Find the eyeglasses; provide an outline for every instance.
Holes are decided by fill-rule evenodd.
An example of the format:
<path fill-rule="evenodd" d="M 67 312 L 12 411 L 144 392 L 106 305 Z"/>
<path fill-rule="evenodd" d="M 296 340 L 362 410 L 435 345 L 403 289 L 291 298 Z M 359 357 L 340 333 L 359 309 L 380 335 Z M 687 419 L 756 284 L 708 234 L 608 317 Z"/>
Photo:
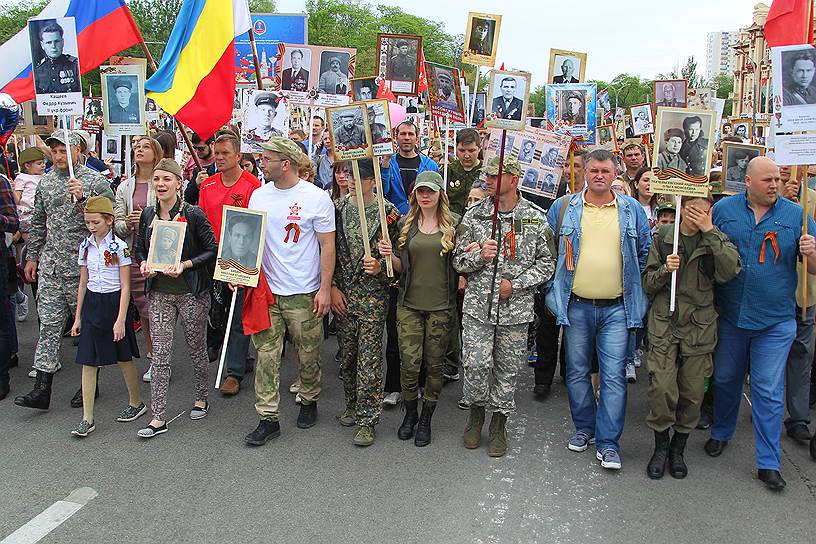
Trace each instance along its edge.
<path fill-rule="evenodd" d="M 282 162 L 290 159 L 269 159 L 265 157 L 261 156 L 259 160 L 261 162 L 267 163 L 276 162 Z"/>

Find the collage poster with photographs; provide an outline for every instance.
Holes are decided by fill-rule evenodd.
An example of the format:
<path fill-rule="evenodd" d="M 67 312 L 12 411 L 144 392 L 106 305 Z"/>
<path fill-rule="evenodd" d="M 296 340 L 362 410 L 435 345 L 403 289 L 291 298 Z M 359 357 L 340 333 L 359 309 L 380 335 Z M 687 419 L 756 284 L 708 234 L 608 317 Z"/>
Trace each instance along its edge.
<path fill-rule="evenodd" d="M 557 193 L 562 171 L 566 162 L 571 141 L 570 137 L 545 130 L 527 126 L 524 131 L 508 131 L 505 141 L 505 157 L 516 157 L 523 171 L 519 184 L 520 190 L 554 199 Z M 500 153 L 502 130 L 492 128 L 484 159 L 485 164 Z"/>
<path fill-rule="evenodd" d="M 579 83 L 577 84 L 551 84 L 546 86 L 546 106 L 547 116 L 556 132 L 563 134 L 570 134 L 573 138 L 580 137 L 585 145 L 595 145 L 596 111 L 597 104 L 596 97 L 596 83 Z"/>
<path fill-rule="evenodd" d="M 350 100 L 350 81 L 354 77 L 356 60 L 356 49 L 336 47 L 311 46 L 292 44 L 278 44 L 278 51 L 275 90 L 280 92 L 290 101 L 296 103 L 309 104 L 313 101 L 315 106 L 330 107 L 348 104 Z"/>

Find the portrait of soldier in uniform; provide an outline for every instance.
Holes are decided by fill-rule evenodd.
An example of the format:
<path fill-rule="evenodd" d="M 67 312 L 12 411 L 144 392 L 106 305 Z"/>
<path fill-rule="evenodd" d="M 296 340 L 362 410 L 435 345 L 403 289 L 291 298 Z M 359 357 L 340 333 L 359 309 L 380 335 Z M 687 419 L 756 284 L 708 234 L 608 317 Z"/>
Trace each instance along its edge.
<path fill-rule="evenodd" d="M 493 91 L 495 97 L 492 102 L 492 113 L 497 114 L 501 119 L 521 120 L 523 111 L 523 100 L 517 97 L 516 93 L 518 85 L 516 78 L 512 77 L 502 77 L 498 84 L 498 92 Z"/>
<path fill-rule="evenodd" d="M 816 51 L 811 47 L 805 49 L 782 52 L 783 78 L 783 106 L 807 105 L 816 104 L 816 85 L 814 81 L 816 74 Z"/>
<path fill-rule="evenodd" d="M 172 226 L 164 225 L 160 225 L 156 227 L 155 238 L 155 244 L 151 244 L 150 249 L 151 254 L 149 257 L 148 262 L 151 267 L 159 265 L 155 268 L 159 269 L 177 264 L 180 259 L 181 249 L 179 229 Z"/>
<path fill-rule="evenodd" d="M 493 41 L 493 31 L 492 33 L 493 22 L 487 19 L 475 17 L 473 19 L 471 33 L 468 44 L 468 50 L 476 54 L 488 56 L 492 55 Z"/>
<path fill-rule="evenodd" d="M 253 269 L 258 267 L 258 242 L 260 235 L 260 217 L 253 215 L 227 210 L 227 220 L 226 231 L 222 238 L 223 248 L 220 256 L 222 261 L 233 260 L 247 269 Z"/>
<path fill-rule="evenodd" d="M 76 36 L 67 36 L 63 27 L 55 20 L 34 20 L 29 23 L 35 89 L 37 94 L 62 93 L 70 93 L 81 92 L 80 74 L 79 63 L 77 57 L 65 53 L 66 39 L 71 39 L 70 49 L 77 51 Z"/>
<path fill-rule="evenodd" d="M 108 122 L 112 124 L 140 124 L 140 111 L 138 101 L 138 77 L 134 75 L 122 75 L 107 78 L 108 83 L 107 87 L 108 97 Z"/>
<path fill-rule="evenodd" d="M 408 40 L 403 38 L 396 39 L 395 48 L 391 43 L 394 39 L 389 40 L 390 45 L 389 50 L 390 57 L 387 64 L 386 79 L 409 81 L 416 79 L 417 75 L 417 50 L 412 51 Z"/>
<path fill-rule="evenodd" d="M 654 81 L 655 106 L 661 107 L 686 108 L 686 94 L 685 81 Z"/>
<path fill-rule="evenodd" d="M 257 142 L 263 142 L 267 141 L 273 136 L 282 136 L 282 132 L 272 126 L 276 116 L 279 99 L 273 92 L 262 91 L 255 94 L 253 99 L 256 114 L 255 123 L 256 128 L 251 130 L 253 140 Z"/>
<path fill-rule="evenodd" d="M 344 52 L 324 51 L 321 56 L 321 73 L 318 84 L 318 88 L 320 92 L 332 95 L 343 95 L 348 93 L 349 78 L 348 77 L 348 66 L 349 54 Z"/>
<path fill-rule="evenodd" d="M 366 144 L 366 137 L 361 118 L 359 118 L 354 109 L 345 109 L 333 114 L 334 120 L 339 122 L 334 122 L 335 130 L 334 134 L 335 140 L 335 144 L 350 148 L 361 146 Z"/>
<path fill-rule="evenodd" d="M 572 126 L 577 125 L 586 125 L 585 93 L 578 91 L 560 91 L 559 110 L 561 120 Z"/>

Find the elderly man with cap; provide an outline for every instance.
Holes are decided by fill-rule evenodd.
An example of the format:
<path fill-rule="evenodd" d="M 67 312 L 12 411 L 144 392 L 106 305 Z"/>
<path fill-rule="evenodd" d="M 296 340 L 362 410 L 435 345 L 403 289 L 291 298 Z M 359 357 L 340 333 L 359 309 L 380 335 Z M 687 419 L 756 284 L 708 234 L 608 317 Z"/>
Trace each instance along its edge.
<path fill-rule="evenodd" d="M 279 101 L 278 97 L 273 92 L 261 91 L 256 94 L 254 98 L 254 103 L 256 107 L 257 116 L 256 121 L 257 123 L 256 128 L 249 131 L 252 141 L 257 142 L 263 142 L 268 140 L 274 136 L 283 136 L 282 132 L 272 126 L 276 116 L 276 112 Z"/>
<path fill-rule="evenodd" d="M 468 273 L 468 286 L 465 292 L 463 311 L 463 334 L 464 400 L 471 408 L 464 434 L 465 447 L 473 450 L 479 446 L 486 411 L 492 413 L 489 431 L 488 456 L 503 456 L 507 450 L 506 421 L 515 408 L 514 396 L 519 369 L 526 360 L 527 333 L 529 325 L 534 319 L 534 296 L 537 286 L 550 279 L 554 270 L 552 231 L 542 210 L 522 197 L 518 189 L 522 169 L 515 158 L 505 156 L 500 187 L 498 177 L 499 157 L 494 157 L 482 170 L 486 175 L 489 196 L 467 210 L 457 230 L 457 240 L 454 252 L 454 266 L 459 273 Z M 493 210 L 498 198 L 498 220 L 495 240 L 491 237 Z"/>
<path fill-rule="evenodd" d="M 445 69 L 436 68 L 436 98 L 435 105 L 440 108 L 454 112 L 460 112 L 455 93 L 455 86 L 451 72 Z"/>
<path fill-rule="evenodd" d="M 38 312 L 40 319 L 39 335 L 34 358 L 34 367 L 37 372 L 34 388 L 30 393 L 14 398 L 15 405 L 46 410 L 50 404 L 52 379 L 59 363 L 58 357 L 64 324 L 75 313 L 80 271 L 76 264 L 76 256 L 79 245 L 88 233 L 84 223 L 84 202 L 92 196 L 104 196 L 113 201 L 114 196 L 108 182 L 104 177 L 79 163 L 80 137 L 70 131 L 66 142 L 66 131 L 60 130 L 53 133 L 45 142 L 50 148 L 54 168 L 41 179 L 36 191 L 25 268 L 26 279 L 31 282 L 38 280 Z M 74 177 L 69 176 L 69 159 L 73 164 Z M 66 145 L 70 145 L 70 156 Z"/>
<path fill-rule="evenodd" d="M 340 125 L 336 128 L 334 133 L 335 145 L 351 148 L 366 144 L 366 136 L 362 123 L 358 122 L 355 112 L 357 110 L 342 110 L 339 114 Z"/>
<path fill-rule="evenodd" d="M 128 77 L 120 77 L 118 78 L 113 78 L 112 87 L 114 91 L 115 103 L 109 100 L 109 110 L 108 121 L 112 124 L 140 124 L 140 114 L 138 100 L 132 100 L 133 90 L 133 80 L 136 78 Z"/>
<path fill-rule="evenodd" d="M 320 92 L 333 95 L 345 95 L 348 91 L 348 77 L 341 69 L 341 62 L 340 58 L 335 56 L 330 58 L 329 63 L 330 69 L 322 73 L 319 79 L 318 86 Z"/>
<path fill-rule="evenodd" d="M 267 212 L 265 247 L 263 254 L 261 280 L 258 288 L 249 289 L 243 312 L 244 331 L 250 333 L 259 354 L 255 380 L 256 408 L 260 421 L 256 429 L 244 438 L 248 445 L 259 446 L 280 435 L 279 412 L 280 365 L 285 329 L 289 330 L 300 358 L 299 372 L 301 407 L 296 426 L 302 429 L 314 426 L 317 418 L 317 403 L 321 389 L 321 379 L 319 347 L 323 339 L 322 318 L 330 310 L 332 281 L 335 264 L 335 209 L 328 194 L 313 184 L 298 177 L 298 162 L 303 154 L 299 146 L 291 140 L 275 137 L 260 145 L 264 149 L 260 161 L 265 179 L 272 181 L 252 192 L 248 208 Z M 263 298 L 262 312 L 253 314 L 251 300 L 259 296 Z"/>

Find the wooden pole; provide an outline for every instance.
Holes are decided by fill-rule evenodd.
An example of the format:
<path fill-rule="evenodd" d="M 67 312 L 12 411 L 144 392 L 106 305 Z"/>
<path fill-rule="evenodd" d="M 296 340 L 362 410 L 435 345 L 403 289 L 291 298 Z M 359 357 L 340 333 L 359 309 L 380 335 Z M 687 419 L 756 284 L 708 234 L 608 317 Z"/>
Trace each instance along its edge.
<path fill-rule="evenodd" d="M 362 192 L 358 162 L 354 160 L 351 161 L 352 165 L 353 174 L 355 182 L 355 194 L 358 210 L 364 248 L 365 257 L 370 258 L 371 256 L 371 251 L 368 230 L 367 220 L 365 214 L 365 205 Z"/>
<path fill-rule="evenodd" d="M 680 225 L 681 220 L 680 211 L 682 199 L 681 195 L 675 195 L 675 212 L 676 216 L 674 226 L 673 254 L 677 254 L 679 245 Z M 673 313 L 675 309 L 677 282 L 677 271 L 673 271 L 671 279 L 670 306 L 670 313 Z"/>
<path fill-rule="evenodd" d="M 68 163 L 69 175 L 69 179 L 75 177 L 72 152 L 71 148 L 71 144 L 69 136 L 68 125 L 68 116 L 63 116 L 63 131 L 66 149 Z M 71 197 L 71 201 L 73 204 L 76 200 L 72 193 Z"/>
<path fill-rule="evenodd" d="M 125 173 L 122 180 L 130 178 L 132 174 L 131 154 L 132 142 L 131 136 L 127 135 L 125 138 L 125 144 L 124 148 L 125 156 Z M 133 191 L 127 191 L 128 201 L 128 213 L 133 212 Z"/>
<path fill-rule="evenodd" d="M 570 181 L 571 193 L 575 195 L 575 182 L 574 159 L 574 149 L 571 143 L 570 152 Z"/>
<path fill-rule="evenodd" d="M 234 316 L 235 308 L 238 292 L 238 286 L 232 294 L 225 335 L 222 346 L 216 381 L 214 385 L 215 389 L 219 389 L 225 361 L 231 327 Z"/>
<path fill-rule="evenodd" d="M 249 36 L 252 54 L 253 56 L 254 66 L 256 74 L 256 82 L 258 90 L 263 90 L 263 85 L 261 73 L 259 60 L 258 58 L 254 32 L 251 27 L 248 32 Z"/>
<path fill-rule="evenodd" d="M 389 239 L 389 236 L 387 222 L 387 217 L 385 209 L 381 171 L 378 157 L 374 157 L 373 161 L 376 187 L 376 194 L 378 203 L 381 232 L 382 239 Z M 387 277 L 392 278 L 394 276 L 392 256 L 388 254 L 385 258 L 387 273 Z"/>
<path fill-rule="evenodd" d="M 450 132 L 450 116 L 446 114 L 445 118 L 446 120 L 445 127 L 444 150 L 443 161 L 444 159 L 444 171 L 443 188 L 447 190 L 448 175 L 449 155 L 449 148 L 450 140 L 449 136 Z"/>
<path fill-rule="evenodd" d="M 474 83 L 473 91 L 473 95 L 471 98 L 471 107 L 468 118 L 468 126 L 473 126 L 473 119 L 475 112 L 475 108 L 476 96 L 478 92 L 478 87 L 480 76 L 480 66 L 476 65 L 476 73 Z"/>
<path fill-rule="evenodd" d="M 800 201 L 803 207 L 803 219 L 802 234 L 808 234 L 808 209 L 809 191 L 807 175 L 808 166 L 803 166 L 803 178 L 801 184 L 801 196 Z M 800 277 L 802 304 L 801 308 L 802 314 L 802 321 L 807 321 L 807 307 L 809 302 L 807 298 L 808 290 L 808 269 L 807 258 L 803 256 Z M 797 172 L 797 166 L 792 167 L 791 176 L 796 176 Z"/>
<path fill-rule="evenodd" d="M 491 239 L 496 241 L 499 201 L 499 196 L 501 192 L 501 188 L 503 172 L 503 165 L 505 153 L 506 130 L 503 129 L 500 144 L 499 161 L 494 199 L 494 206 L 492 220 Z M 487 316 L 489 321 L 492 310 L 492 305 L 498 268 L 499 255 L 497 255 L 494 260 L 493 272 L 491 284 L 491 289 L 488 301 L 488 311 Z"/>

